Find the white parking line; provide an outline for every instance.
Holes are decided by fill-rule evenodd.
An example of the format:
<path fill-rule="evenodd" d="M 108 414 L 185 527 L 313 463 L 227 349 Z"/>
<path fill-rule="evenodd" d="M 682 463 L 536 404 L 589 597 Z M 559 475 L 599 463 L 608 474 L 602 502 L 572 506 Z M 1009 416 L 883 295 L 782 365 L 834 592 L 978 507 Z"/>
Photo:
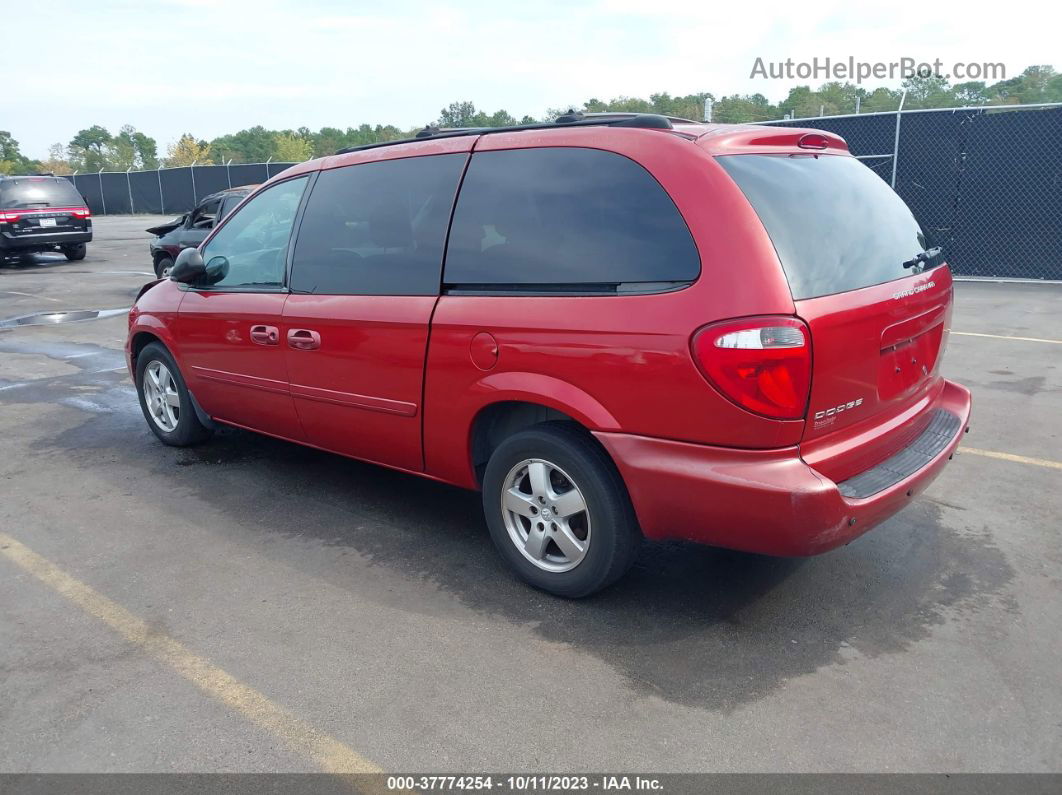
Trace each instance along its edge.
<path fill-rule="evenodd" d="M 952 335 L 976 337 L 1001 339 L 1056 344 L 1062 344 L 1062 340 L 1057 340 L 1038 338 L 988 334 L 982 333 L 951 331 Z"/>
<path fill-rule="evenodd" d="M 57 303 L 62 303 L 61 299 L 56 299 L 44 296 L 36 295 L 23 292 L 2 290 L 0 293 L 15 295 L 50 301 Z"/>

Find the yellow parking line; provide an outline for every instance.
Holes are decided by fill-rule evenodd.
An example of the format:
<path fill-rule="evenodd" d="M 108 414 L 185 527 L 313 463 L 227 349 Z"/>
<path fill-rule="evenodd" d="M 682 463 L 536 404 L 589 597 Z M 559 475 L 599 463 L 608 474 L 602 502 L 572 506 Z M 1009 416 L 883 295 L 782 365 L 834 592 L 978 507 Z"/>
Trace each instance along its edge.
<path fill-rule="evenodd" d="M 1018 463 L 1028 464 L 1042 467 L 1062 470 L 1062 462 L 1058 462 L 1045 459 L 1036 458 L 1001 452 L 978 449 L 961 446 L 957 449 L 962 453 L 966 453 Z"/>
<path fill-rule="evenodd" d="M 260 693 L 156 629 L 124 608 L 68 574 L 12 537 L 0 532 L 0 554 L 88 613 L 103 621 L 127 640 L 160 662 L 168 666 L 207 694 L 284 741 L 294 750 L 311 758 L 325 771 L 333 773 L 381 773 L 382 769 L 337 740 L 319 731 Z"/>
<path fill-rule="evenodd" d="M 951 331 L 952 335 L 966 336 L 986 338 L 1005 339 L 1009 340 L 1035 342 L 1054 344 L 1062 344 L 1062 340 L 1014 336 L 988 334 L 982 333 Z"/>

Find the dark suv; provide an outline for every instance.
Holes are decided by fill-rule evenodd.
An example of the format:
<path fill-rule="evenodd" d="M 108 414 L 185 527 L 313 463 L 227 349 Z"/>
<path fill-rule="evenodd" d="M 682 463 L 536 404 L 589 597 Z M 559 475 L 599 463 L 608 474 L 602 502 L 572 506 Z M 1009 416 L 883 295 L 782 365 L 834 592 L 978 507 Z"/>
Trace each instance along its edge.
<path fill-rule="evenodd" d="M 215 225 L 238 205 L 241 200 L 257 186 L 250 185 L 223 190 L 209 195 L 202 199 L 193 210 L 163 224 L 148 228 L 147 232 L 157 236 L 149 244 L 154 271 L 159 278 L 165 278 L 181 250 L 200 245 Z"/>
<path fill-rule="evenodd" d="M 6 261 L 20 258 L 26 254 L 61 251 L 68 260 L 82 260 L 86 255 L 87 245 L 92 239 L 91 215 L 84 198 L 69 180 L 49 175 L 32 176 L 0 176 L 0 258 Z"/>
<path fill-rule="evenodd" d="M 612 116 L 517 128 L 425 132 L 423 138 L 352 150 L 292 167 L 257 189 L 196 249 L 182 251 L 168 280 L 145 287 L 130 311 L 127 355 L 147 425 L 167 445 L 203 442 L 217 422 L 237 426 L 481 492 L 487 525 L 501 555 L 528 582 L 563 596 L 583 596 L 612 582 L 630 566 L 641 538 L 676 538 L 771 555 L 811 555 L 847 543 L 907 505 L 946 466 L 970 420 L 970 392 L 939 374 L 954 298 L 950 272 L 901 199 L 834 135 L 806 129 L 683 123 L 657 116 Z M 295 524 L 305 490 L 291 496 Z"/>

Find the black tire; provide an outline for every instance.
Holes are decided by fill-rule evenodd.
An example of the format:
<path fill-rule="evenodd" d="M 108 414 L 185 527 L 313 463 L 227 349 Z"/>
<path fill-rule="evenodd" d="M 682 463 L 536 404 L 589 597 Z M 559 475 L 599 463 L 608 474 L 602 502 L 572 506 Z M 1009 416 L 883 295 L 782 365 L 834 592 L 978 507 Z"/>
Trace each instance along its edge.
<path fill-rule="evenodd" d="M 174 261 L 171 257 L 165 256 L 158 259 L 155 264 L 155 270 L 156 276 L 160 279 L 167 278 L 169 270 L 173 267 Z"/>
<path fill-rule="evenodd" d="M 550 423 L 538 425 L 509 437 L 495 449 L 487 465 L 483 481 L 483 505 L 492 540 L 503 558 L 520 578 L 535 587 L 559 596 L 574 598 L 584 597 L 611 585 L 626 573 L 635 559 L 642 537 L 626 488 L 619 473 L 606 453 L 585 430 L 571 423 Z M 508 522 L 521 522 L 529 540 L 533 528 L 543 525 L 504 510 L 502 501 L 514 478 L 520 479 L 521 466 L 528 461 L 542 461 L 551 465 L 578 490 L 586 506 L 584 523 L 587 530 L 585 550 L 575 567 L 564 571 L 548 571 L 532 561 L 518 545 Z M 537 514 L 548 526 L 541 537 L 559 532 L 549 521 L 547 510 Z M 555 557 L 565 558 L 565 552 L 550 539 L 542 549 L 555 551 Z"/>
<path fill-rule="evenodd" d="M 159 343 L 150 343 L 141 350 L 137 358 L 136 369 L 136 384 L 139 402 L 146 421 L 150 429 L 164 444 L 181 447 L 190 446 L 201 443 L 212 435 L 212 430 L 204 425 L 197 415 L 189 392 L 183 378 L 173 358 L 165 347 Z M 144 385 L 147 371 L 154 361 L 161 363 L 172 378 L 179 403 L 175 426 L 171 429 L 164 428 L 153 416 L 149 407 Z"/>
<path fill-rule="evenodd" d="M 87 252 L 87 246 L 84 242 L 61 247 L 61 251 L 69 261 L 77 261 L 85 259 Z"/>

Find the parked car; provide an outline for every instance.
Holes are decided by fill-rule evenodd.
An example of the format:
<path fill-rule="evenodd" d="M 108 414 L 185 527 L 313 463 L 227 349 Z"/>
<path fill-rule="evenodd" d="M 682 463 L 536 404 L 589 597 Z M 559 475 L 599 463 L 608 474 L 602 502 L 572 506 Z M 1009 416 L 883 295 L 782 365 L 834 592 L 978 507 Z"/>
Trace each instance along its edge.
<path fill-rule="evenodd" d="M 127 355 L 148 427 L 167 445 L 203 442 L 217 423 L 237 426 L 481 492 L 487 525 L 501 556 L 527 583 L 570 598 L 589 594 L 617 580 L 631 564 L 641 539 L 677 538 L 769 555 L 808 556 L 844 545 L 904 507 L 939 474 L 969 426 L 970 392 L 939 374 L 954 298 L 950 272 L 901 199 L 830 133 L 806 129 L 684 123 L 657 116 L 611 115 L 515 128 L 423 132 L 423 138 L 354 149 L 290 168 L 261 187 L 197 249 L 183 251 L 167 280 L 145 288 L 130 312 Z"/>
<path fill-rule="evenodd" d="M 248 185 L 225 190 L 205 196 L 192 211 L 183 214 L 163 224 L 148 228 L 146 232 L 158 236 L 148 244 L 154 270 L 158 278 L 165 278 L 181 250 L 199 246 L 217 223 L 236 207 L 257 185 Z"/>
<path fill-rule="evenodd" d="M 50 175 L 0 176 L 0 259 L 5 261 L 17 259 L 29 254 L 60 251 L 69 260 L 83 260 L 87 252 L 87 243 L 92 240 L 92 226 L 91 215 L 85 199 L 68 179 Z"/>

